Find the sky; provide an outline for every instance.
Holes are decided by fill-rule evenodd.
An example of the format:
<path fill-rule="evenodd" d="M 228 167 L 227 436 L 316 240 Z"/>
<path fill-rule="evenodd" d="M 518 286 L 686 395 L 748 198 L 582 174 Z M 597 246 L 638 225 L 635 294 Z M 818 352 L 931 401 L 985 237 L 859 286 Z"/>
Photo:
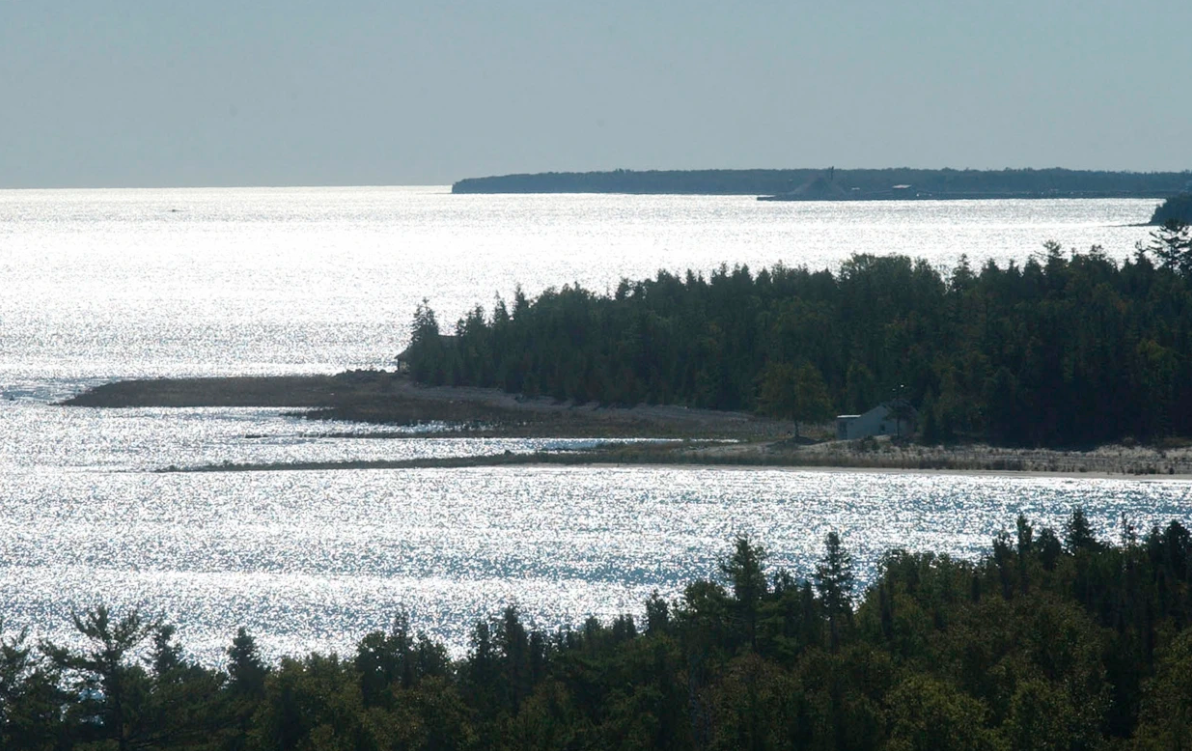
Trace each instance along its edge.
<path fill-rule="evenodd" d="M 652 0 L 436 2 L 177 0 L 0 0 L 0 184 L 2 188 L 446 184 L 465 177 L 522 172 L 657 169 L 841 167 L 1066 168 L 1156 171 L 1192 169 L 1191 4 L 1188 0 L 860 0 L 704 2 Z"/>

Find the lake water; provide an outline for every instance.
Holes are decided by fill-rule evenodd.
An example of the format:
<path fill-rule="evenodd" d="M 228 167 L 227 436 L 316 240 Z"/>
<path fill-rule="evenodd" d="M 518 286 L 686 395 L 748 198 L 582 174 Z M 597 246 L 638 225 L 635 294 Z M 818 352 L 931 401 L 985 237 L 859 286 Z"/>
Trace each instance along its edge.
<path fill-rule="evenodd" d="M 8 629 L 31 624 L 39 634 L 63 638 L 70 609 L 102 601 L 164 613 L 198 657 L 213 663 L 241 623 L 254 631 L 270 654 L 346 648 L 405 606 L 416 624 L 463 650 L 469 623 L 513 601 L 543 627 L 636 610 L 654 588 L 673 596 L 691 578 L 711 575 L 732 534 L 751 533 L 772 552 L 772 564 L 808 574 L 827 530 L 840 529 L 865 574 L 883 551 L 895 545 L 975 556 L 1020 510 L 1053 526 L 1081 503 L 1104 535 L 1113 534 L 1122 512 L 1143 524 L 1190 516 L 1190 485 L 1185 482 L 664 468 L 513 468 L 162 474 L 156 468 L 220 463 L 404 458 L 579 448 L 591 442 L 444 439 L 430 432 L 380 439 L 374 427 L 308 422 L 274 409 L 100 410 L 60 408 L 51 402 L 92 384 L 124 377 L 316 372 L 385 365 L 404 344 L 414 305 L 426 297 L 446 322 L 521 285 L 529 294 L 574 281 L 598 290 L 663 269 L 709 271 L 720 264 L 836 266 L 853 252 L 903 253 L 941 264 L 1023 261 L 1049 238 L 1082 250 L 1098 243 L 1114 258 L 1130 255 L 1156 202 L 1132 200 L 814 204 L 760 203 L 748 197 L 602 196 L 451 196 L 444 187 L 129 191 L 0 191 L 0 612 Z"/>

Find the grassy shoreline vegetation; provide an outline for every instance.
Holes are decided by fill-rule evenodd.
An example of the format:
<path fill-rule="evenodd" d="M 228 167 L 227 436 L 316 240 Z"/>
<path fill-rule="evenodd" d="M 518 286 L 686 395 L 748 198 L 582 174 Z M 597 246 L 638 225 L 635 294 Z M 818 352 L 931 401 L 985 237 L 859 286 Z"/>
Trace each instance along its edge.
<path fill-rule="evenodd" d="M 358 370 L 332 375 L 126 380 L 99 385 L 61 402 L 65 406 L 116 408 L 157 407 L 292 407 L 308 418 L 409 426 L 437 423 L 443 429 L 427 434 L 381 434 L 385 437 L 471 436 L 475 437 L 636 438 L 671 438 L 772 439 L 784 436 L 791 429 L 788 422 L 740 412 L 643 405 L 630 408 L 520 395 L 489 388 L 434 386 L 417 383 L 404 374 L 378 370 Z"/>
<path fill-rule="evenodd" d="M 986 446 L 947 447 L 882 446 L 881 440 L 867 446 L 794 447 L 786 450 L 773 444 L 714 441 L 623 445 L 615 441 L 587 449 L 416 458 L 400 460 L 351 460 L 316 462 L 224 463 L 181 467 L 173 465 L 156 470 L 160 472 L 227 472 L 398 469 L 453 469 L 479 467 L 541 466 L 645 466 L 874 471 L 885 472 L 1008 473 L 1038 476 L 1148 477 L 1170 479 L 1192 479 L 1192 450 L 1160 451 L 1118 446 L 1104 447 L 1088 452 L 1002 449 Z"/>
<path fill-rule="evenodd" d="M 515 605 L 472 626 L 467 654 L 453 660 L 443 645 L 414 630 L 406 614 L 398 613 L 390 629 L 366 634 L 351 654 L 293 655 L 269 664 L 244 628 L 233 637 L 220 667 L 203 666 L 189 659 L 173 627 L 145 614 L 94 607 L 72 617 L 79 639 L 71 646 L 33 640 L 7 622 L 0 651 L 0 747 L 7 749 L 609 749 L 845 749 L 1007 751 L 1011 749 L 1180 749 L 1192 736 L 1192 536 L 1180 520 L 1142 532 L 1124 518 L 1116 544 L 1097 539 L 1079 507 L 1060 530 L 1036 529 L 1024 515 L 993 539 L 991 552 L 975 561 L 893 549 L 883 557 L 869 586 L 860 592 L 845 541 L 828 533 L 819 562 L 809 572 L 772 571 L 759 540 L 735 539 L 708 580 L 691 582 L 674 601 L 654 596 L 644 603 L 644 617 L 628 615 L 551 632 L 536 629 Z"/>

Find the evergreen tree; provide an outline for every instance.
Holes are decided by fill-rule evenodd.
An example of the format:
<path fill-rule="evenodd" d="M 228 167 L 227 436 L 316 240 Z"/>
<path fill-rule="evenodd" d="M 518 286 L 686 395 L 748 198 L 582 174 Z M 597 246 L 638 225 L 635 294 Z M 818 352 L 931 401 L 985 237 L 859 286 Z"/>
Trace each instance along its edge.
<path fill-rule="evenodd" d="M 764 564 L 768 554 L 763 547 L 753 544 L 747 536 L 738 536 L 734 543 L 734 550 L 731 556 L 720 562 L 719 566 L 722 574 L 726 576 L 732 585 L 734 600 L 744 622 L 746 637 L 752 649 L 757 650 L 757 625 L 758 611 L 762 600 L 767 593 L 767 584 L 765 575 Z"/>
<path fill-rule="evenodd" d="M 174 641 L 176 627 L 172 625 L 159 625 L 152 636 L 153 646 L 150 662 L 155 675 L 160 678 L 181 669 L 183 665 L 181 645 Z"/>
<path fill-rule="evenodd" d="M 852 556 L 845 550 L 837 533 L 833 531 L 828 533 L 825 539 L 825 552 L 815 569 L 814 577 L 820 596 L 824 612 L 829 621 L 831 645 L 834 652 L 839 646 L 841 626 L 849 621 L 852 615 L 852 595 L 854 584 Z"/>
<path fill-rule="evenodd" d="M 1072 513 L 1064 528 L 1065 534 L 1064 542 L 1068 552 L 1073 553 L 1082 550 L 1095 551 L 1101 549 L 1101 545 L 1097 540 L 1085 513 L 1083 507 L 1077 506 Z"/>
<path fill-rule="evenodd" d="M 851 554 L 846 551 L 837 532 L 831 531 L 825 536 L 825 552 L 815 569 L 814 577 L 826 614 L 836 615 L 852 612 L 852 594 L 854 585 L 853 563 Z"/>
<path fill-rule="evenodd" d="M 1024 513 L 1020 513 L 1016 520 L 1017 546 L 1017 558 L 1018 576 L 1021 588 L 1024 593 L 1028 591 L 1030 584 L 1030 566 L 1034 545 L 1034 530 Z"/>
<path fill-rule="evenodd" d="M 77 676 L 74 688 L 83 699 L 74 708 L 76 712 L 73 719 L 84 736 L 93 734 L 97 740 L 108 741 L 121 751 L 140 745 L 151 728 L 138 724 L 150 685 L 146 672 L 131 659 L 143 642 L 158 631 L 160 624 L 133 610 L 116 621 L 106 606 L 101 605 L 72 615 L 72 624 L 87 646 L 78 651 L 48 643 L 43 647 L 56 668 Z"/>
<path fill-rule="evenodd" d="M 244 627 L 239 627 L 230 647 L 225 650 L 228 657 L 227 671 L 229 679 L 229 686 L 233 693 L 247 697 L 258 697 L 264 694 L 265 680 L 269 670 L 262 660 L 254 638 L 247 631 Z"/>
<path fill-rule="evenodd" d="M 669 605 L 665 599 L 660 596 L 656 589 L 646 602 L 647 630 L 656 633 L 663 633 L 667 628 L 670 621 Z"/>
<path fill-rule="evenodd" d="M 1153 254 L 1161 267 L 1176 271 L 1186 278 L 1192 275 L 1192 225 L 1177 218 L 1166 219 L 1161 229 L 1150 233 L 1151 241 L 1147 246 L 1138 245 L 1138 251 Z"/>
<path fill-rule="evenodd" d="M 1063 552 L 1063 546 L 1055 532 L 1050 528 L 1044 528 L 1040 533 L 1033 547 L 1038 553 L 1039 558 L 1044 568 L 1049 571 L 1054 570 L 1057 562 Z"/>
<path fill-rule="evenodd" d="M 69 706 L 70 696 L 61 686 L 63 676 L 59 670 L 41 659 L 27 642 L 27 628 L 12 635 L 0 639 L 0 748 L 25 749 L 51 749 L 62 732 L 63 706 Z M 0 618 L 0 634 L 5 633 L 4 622 Z"/>

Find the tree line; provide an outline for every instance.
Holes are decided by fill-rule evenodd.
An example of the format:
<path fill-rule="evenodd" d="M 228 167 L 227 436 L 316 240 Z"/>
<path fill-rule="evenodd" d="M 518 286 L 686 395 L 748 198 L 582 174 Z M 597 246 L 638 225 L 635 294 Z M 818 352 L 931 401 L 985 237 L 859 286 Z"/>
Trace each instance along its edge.
<path fill-rule="evenodd" d="M 1192 223 L 1192 192 L 1185 192 L 1168 198 L 1159 207 L 1156 207 L 1149 224 L 1163 226 L 1171 222 L 1175 222 L 1177 227 L 1181 224 L 1187 224 Z"/>
<path fill-rule="evenodd" d="M 835 413 L 858 413 L 895 398 L 916 406 L 930 442 L 976 439 L 1011 445 L 1082 446 L 1128 438 L 1147 440 L 1192 433 L 1192 237 L 1186 225 L 1173 224 L 1154 233 L 1151 244 L 1119 264 L 1098 248 L 1066 253 L 1053 241 L 1022 264 L 988 262 L 977 270 L 965 260 L 949 271 L 903 256 L 853 255 L 836 271 L 776 266 L 753 274 L 747 266 L 721 267 L 710 274 L 659 272 L 653 279 L 621 282 L 614 291 L 600 295 L 576 285 L 549 289 L 532 300 L 519 291 L 510 304 L 498 299 L 490 313 L 477 305 L 445 336 L 433 310 L 424 304 L 415 313 L 405 359 L 414 378 L 425 383 L 493 387 L 532 396 L 620 405 L 659 403 L 728 410 L 752 410 L 797 420 L 821 420 Z"/>
<path fill-rule="evenodd" d="M 171 626 L 133 611 L 120 616 L 101 606 L 73 616 L 83 645 L 31 644 L 25 634 L 8 635 L 0 644 L 0 749 L 331 749 L 792 749 L 913 751 L 1067 749 L 1188 749 L 1192 728 L 1192 535 L 1178 520 L 1142 533 L 1124 520 L 1115 544 L 1098 539 L 1079 508 L 1061 529 L 1037 529 L 1023 516 L 993 540 L 991 551 L 977 561 L 896 550 L 885 555 L 870 586 L 858 593 L 850 555 L 837 534 L 827 535 L 822 558 L 806 578 L 768 569 L 765 547 L 738 537 L 711 579 L 690 583 L 674 601 L 652 596 L 643 615 L 547 632 L 530 627 L 515 606 L 473 626 L 467 655 L 453 661 L 442 645 L 412 630 L 408 618 L 399 614 L 390 629 L 364 635 L 351 655 L 313 654 L 266 662 L 244 629 L 234 637 L 221 668 L 200 666 L 186 656 Z"/>

